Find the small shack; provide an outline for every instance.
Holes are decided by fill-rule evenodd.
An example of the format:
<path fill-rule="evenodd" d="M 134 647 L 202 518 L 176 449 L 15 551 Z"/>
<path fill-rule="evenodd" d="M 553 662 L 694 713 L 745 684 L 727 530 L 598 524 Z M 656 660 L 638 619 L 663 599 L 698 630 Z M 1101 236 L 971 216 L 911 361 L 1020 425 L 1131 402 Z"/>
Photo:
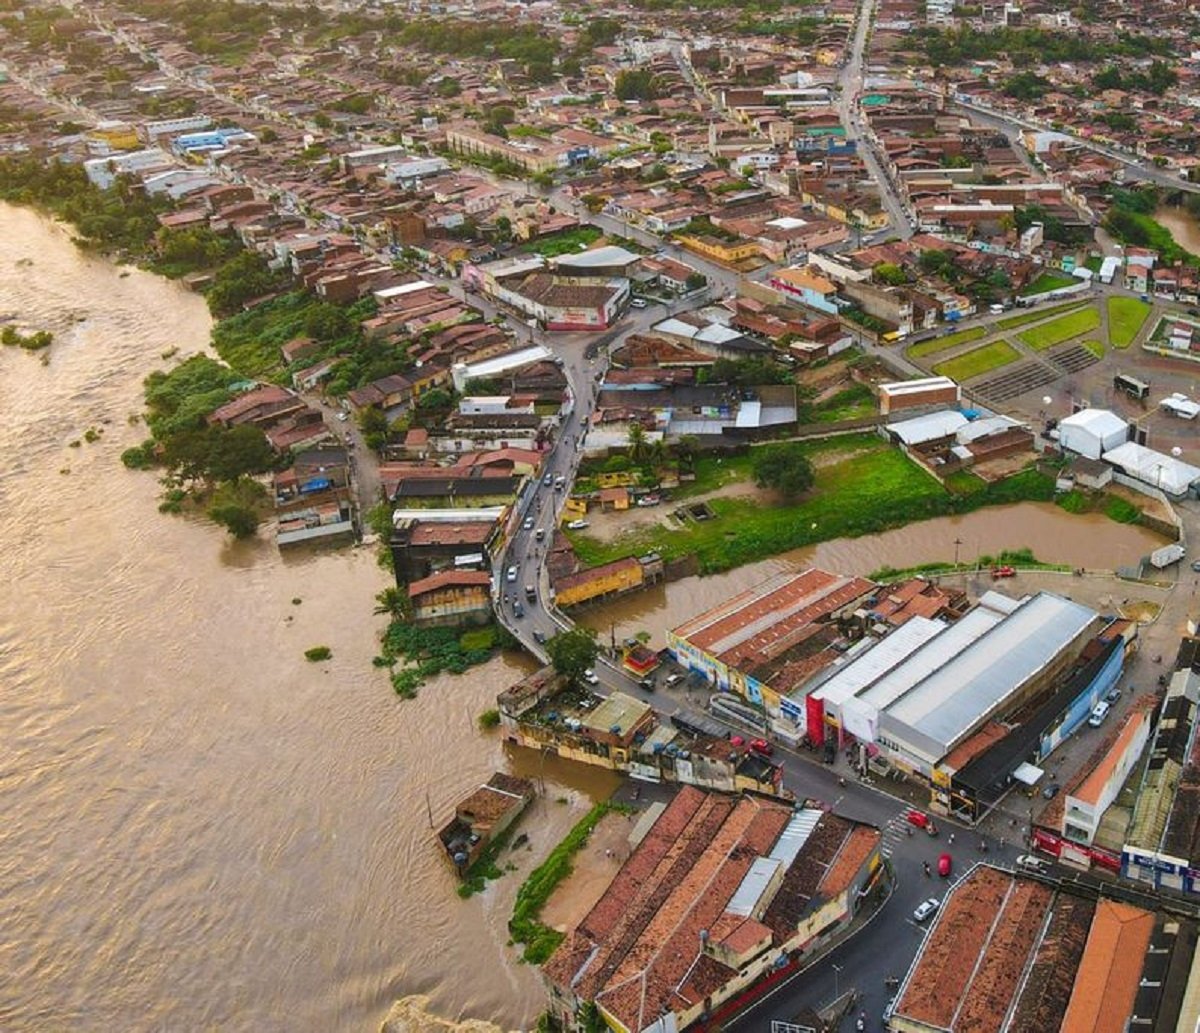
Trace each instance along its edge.
<path fill-rule="evenodd" d="M 456 806 L 454 817 L 437 834 L 447 859 L 461 878 L 493 841 L 509 828 L 532 800 L 535 794 L 533 784 L 530 780 L 497 772 L 482 786 L 472 792 Z"/>

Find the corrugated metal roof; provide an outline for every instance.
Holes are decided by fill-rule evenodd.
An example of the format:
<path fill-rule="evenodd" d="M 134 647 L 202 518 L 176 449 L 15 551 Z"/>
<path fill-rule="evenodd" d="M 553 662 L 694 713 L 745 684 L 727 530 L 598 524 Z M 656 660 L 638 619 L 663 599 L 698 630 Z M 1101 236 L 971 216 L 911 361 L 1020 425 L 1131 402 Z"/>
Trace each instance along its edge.
<path fill-rule="evenodd" d="M 814 808 L 798 809 L 783 830 L 767 857 L 789 867 L 798 855 L 823 815 L 824 811 Z"/>
<path fill-rule="evenodd" d="M 888 433 L 894 435 L 905 444 L 915 445 L 953 435 L 969 422 L 961 412 L 949 410 L 929 414 L 911 419 L 889 424 L 887 428 Z"/>
<path fill-rule="evenodd" d="M 884 710 L 930 674 L 946 664 L 1001 620 L 1003 615 L 989 607 L 977 606 L 941 634 L 912 653 L 904 662 L 885 674 L 859 696 L 880 710 Z"/>
<path fill-rule="evenodd" d="M 987 714 L 1047 664 L 1097 617 L 1097 613 L 1084 605 L 1044 591 L 1026 600 L 1014 611 L 887 708 L 888 720 L 906 724 L 948 749 L 966 732 L 970 731 Z"/>
<path fill-rule="evenodd" d="M 782 865 L 778 859 L 767 857 L 760 857 L 755 859 L 727 905 L 726 912 L 743 917 L 752 915 L 775 874 Z"/>
<path fill-rule="evenodd" d="M 810 694 L 835 706 L 839 706 L 904 661 L 919 648 L 947 629 L 945 622 L 916 615 L 839 670 Z"/>

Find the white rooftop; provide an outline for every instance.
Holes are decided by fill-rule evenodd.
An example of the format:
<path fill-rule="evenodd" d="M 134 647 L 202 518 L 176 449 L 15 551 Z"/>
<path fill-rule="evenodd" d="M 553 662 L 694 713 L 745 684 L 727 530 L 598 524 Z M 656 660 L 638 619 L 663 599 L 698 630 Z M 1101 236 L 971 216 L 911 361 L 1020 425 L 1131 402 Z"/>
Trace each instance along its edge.
<path fill-rule="evenodd" d="M 622 247 L 615 245 L 608 245 L 576 253 L 570 253 L 559 256 L 554 260 L 557 266 L 569 265 L 576 267 L 592 267 L 618 265 L 628 265 L 638 260 L 640 256 Z"/>
<path fill-rule="evenodd" d="M 962 413 L 955 410 L 944 410 L 887 425 L 887 430 L 906 445 L 917 445 L 954 435 L 969 423 Z"/>
<path fill-rule="evenodd" d="M 1200 414 L 1200 405 L 1183 394 L 1176 393 L 1162 400 L 1161 407 L 1186 419 L 1193 419 Z"/>
<path fill-rule="evenodd" d="M 1104 453 L 1102 458 L 1107 462 L 1122 469 L 1126 474 L 1155 487 L 1172 496 L 1181 496 L 1187 493 L 1191 485 L 1200 480 L 1200 468 L 1133 442 L 1128 442 Z"/>
<path fill-rule="evenodd" d="M 911 618 L 838 670 L 822 684 L 812 691 L 812 696 L 836 706 L 853 697 L 904 661 L 919 648 L 946 630 L 947 624 L 918 615 Z"/>
<path fill-rule="evenodd" d="M 881 394 L 886 394 L 893 397 L 942 388 L 954 388 L 958 385 L 953 379 L 943 376 L 936 376 L 905 381 L 880 384 L 878 388 Z"/>
<path fill-rule="evenodd" d="M 1102 438 L 1110 434 L 1128 430 L 1128 423 L 1109 410 L 1088 408 L 1080 411 L 1061 420 L 1058 428 L 1069 427 L 1076 427 L 1083 429 L 1096 436 Z"/>
<path fill-rule="evenodd" d="M 528 347 L 470 364 L 464 364 L 461 368 L 465 371 L 466 379 L 483 379 L 498 375 L 512 369 L 516 369 L 529 364 L 551 358 L 553 353 L 541 344 Z"/>

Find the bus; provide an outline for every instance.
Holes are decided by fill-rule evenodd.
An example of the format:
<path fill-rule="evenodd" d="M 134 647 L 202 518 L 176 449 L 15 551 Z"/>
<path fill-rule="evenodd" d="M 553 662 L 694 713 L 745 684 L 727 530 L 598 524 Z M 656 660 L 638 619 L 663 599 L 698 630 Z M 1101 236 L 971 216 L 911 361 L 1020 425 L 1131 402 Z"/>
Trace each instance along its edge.
<path fill-rule="evenodd" d="M 1150 384 L 1134 377 L 1123 374 L 1116 374 L 1113 379 L 1113 385 L 1115 389 L 1122 391 L 1132 398 L 1140 400 L 1146 399 L 1150 391 Z"/>

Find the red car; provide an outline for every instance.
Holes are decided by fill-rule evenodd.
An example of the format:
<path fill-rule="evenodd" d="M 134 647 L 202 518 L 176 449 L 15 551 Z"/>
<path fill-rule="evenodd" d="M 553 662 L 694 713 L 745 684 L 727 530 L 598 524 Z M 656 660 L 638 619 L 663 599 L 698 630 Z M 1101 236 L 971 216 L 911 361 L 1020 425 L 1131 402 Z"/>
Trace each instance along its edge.
<path fill-rule="evenodd" d="M 771 756 L 773 753 L 773 747 L 770 743 L 760 738 L 751 740 L 748 745 L 749 750 L 765 756 Z"/>
<path fill-rule="evenodd" d="M 991 572 L 993 579 L 1010 578 L 1016 576 L 1016 571 L 1013 567 L 1005 565 L 993 568 Z"/>
<path fill-rule="evenodd" d="M 939 876 L 947 877 L 951 874 L 952 868 L 952 859 L 950 853 L 942 853 L 939 857 L 937 863 L 937 869 Z"/>
<path fill-rule="evenodd" d="M 732 735 L 729 740 L 731 745 L 738 748 L 744 746 L 745 740 L 739 735 Z"/>

